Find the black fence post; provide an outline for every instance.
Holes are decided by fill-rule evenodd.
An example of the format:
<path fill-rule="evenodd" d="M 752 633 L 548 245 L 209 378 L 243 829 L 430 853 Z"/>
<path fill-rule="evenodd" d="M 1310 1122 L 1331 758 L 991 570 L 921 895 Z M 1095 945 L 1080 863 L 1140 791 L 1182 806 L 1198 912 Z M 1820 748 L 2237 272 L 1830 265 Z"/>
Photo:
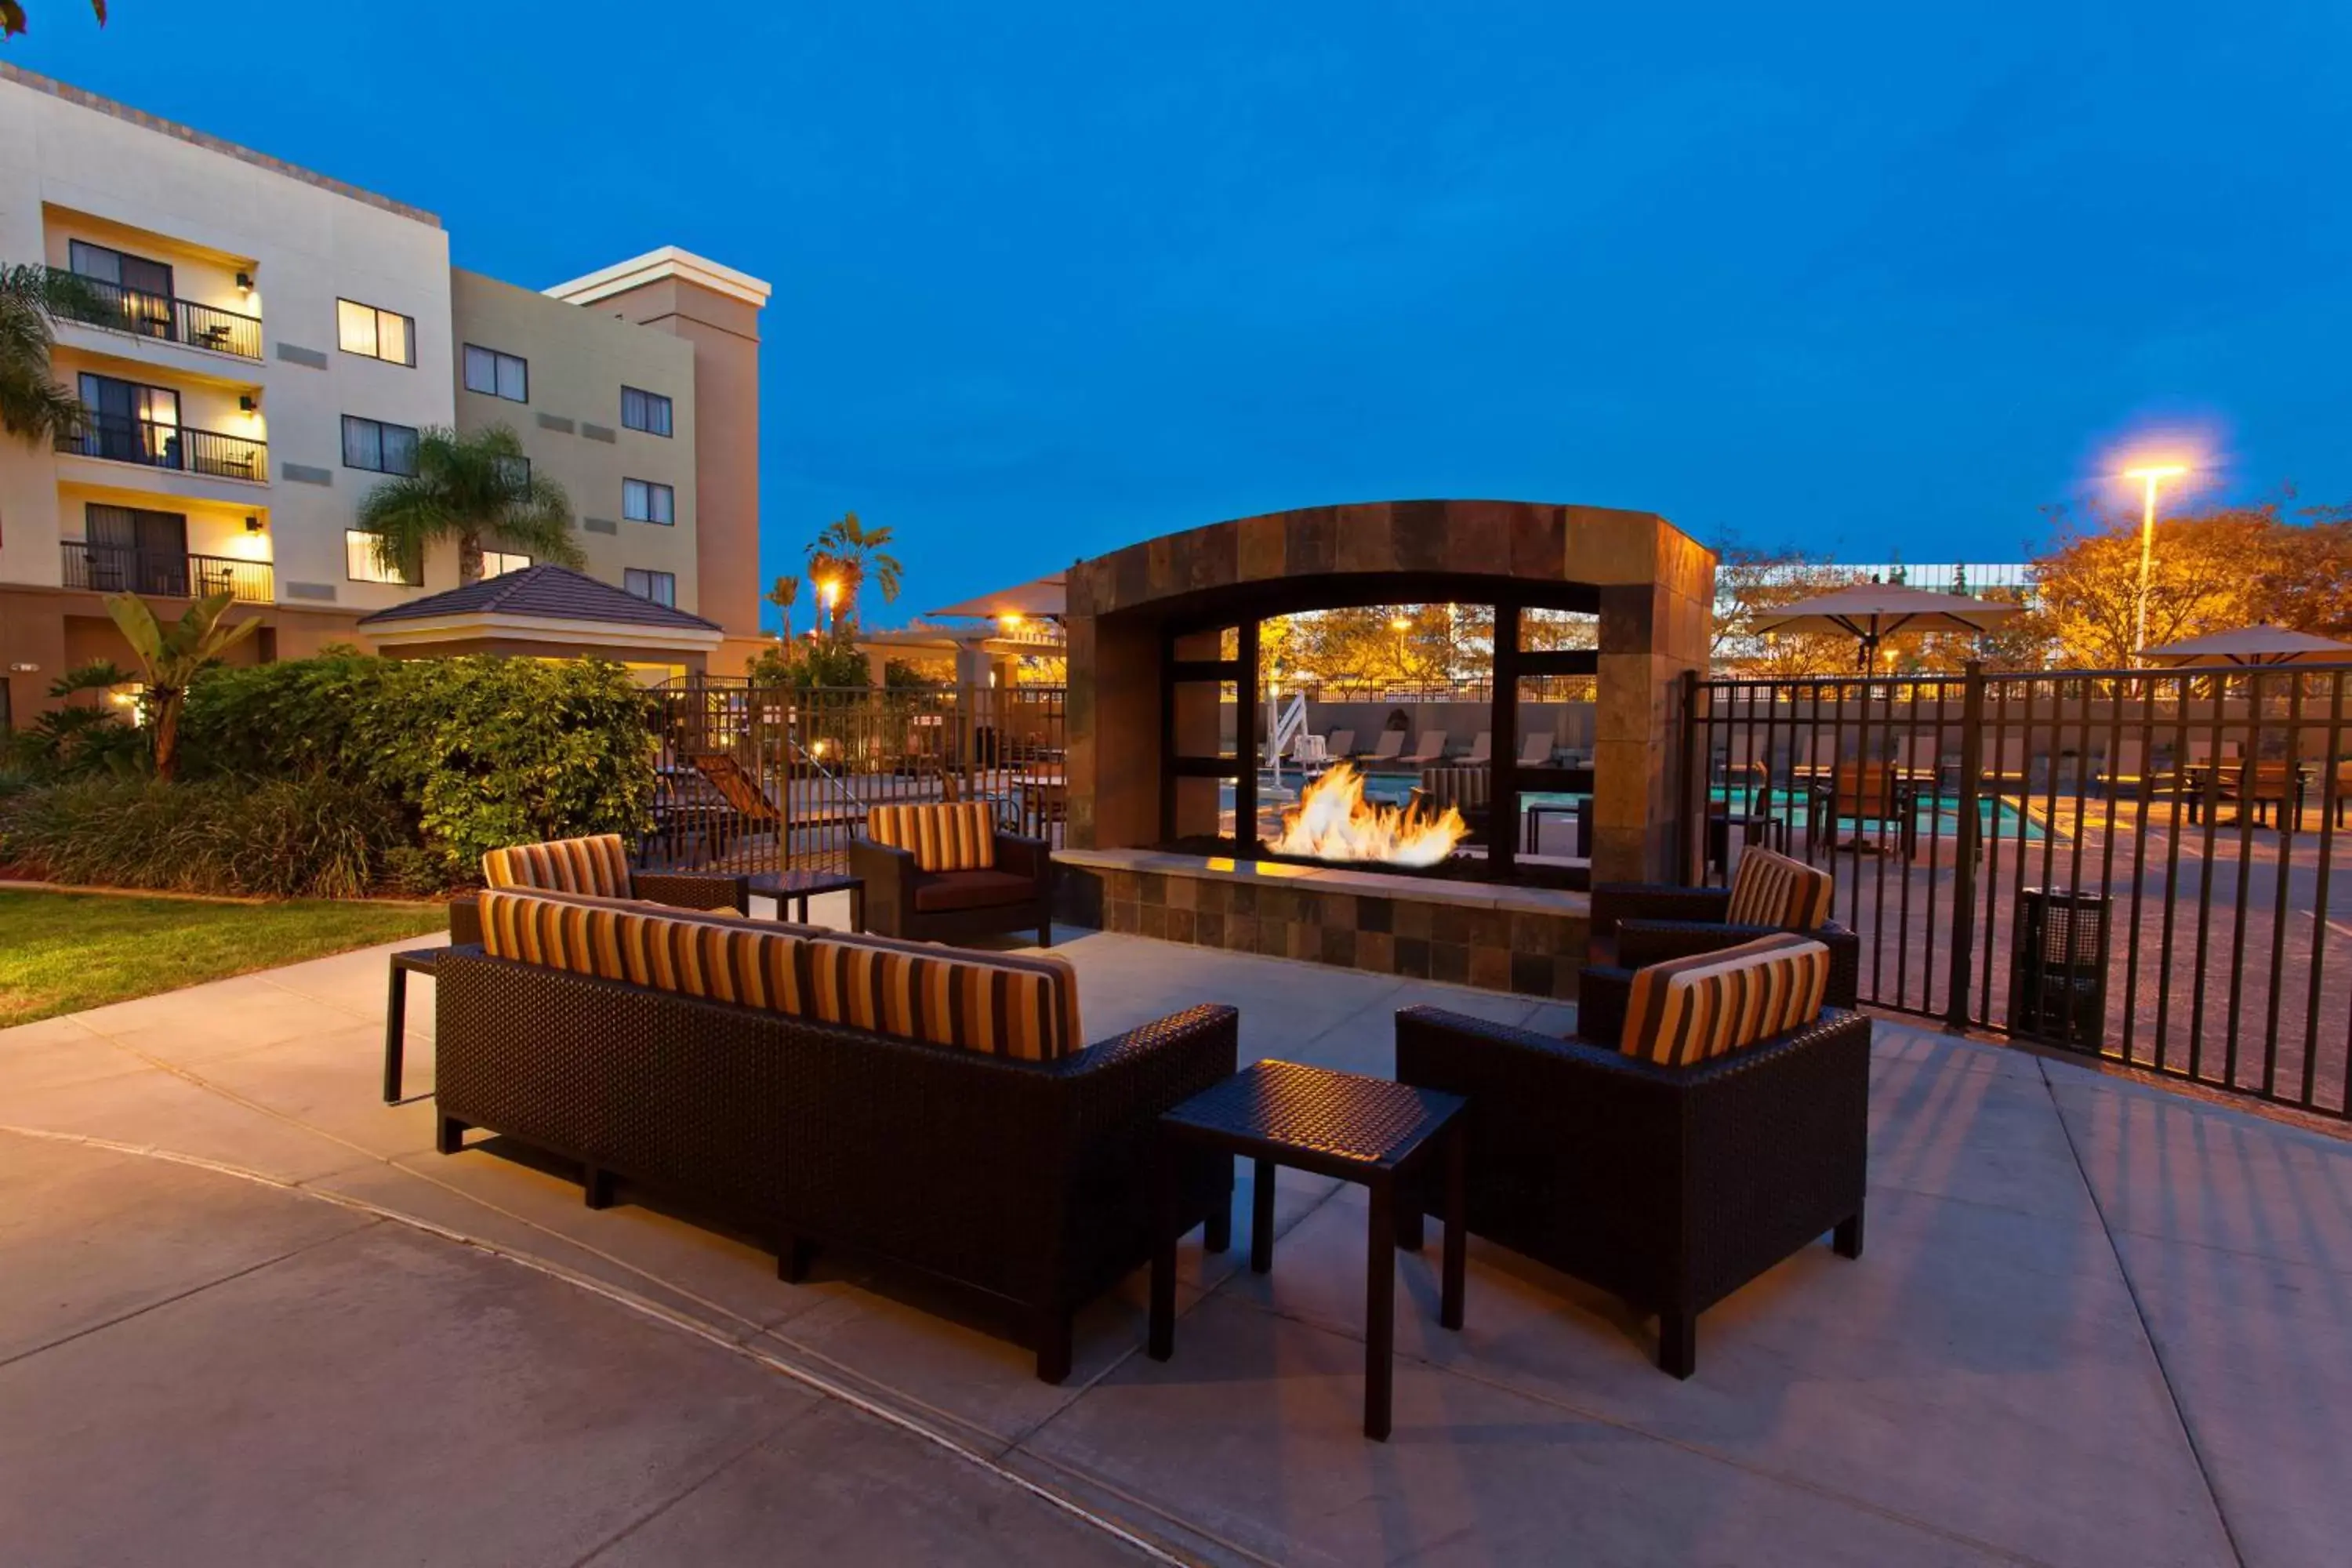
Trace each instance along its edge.
<path fill-rule="evenodd" d="M 1677 882 L 1685 887 L 1696 885 L 1694 848 L 1695 835 L 1702 843 L 1707 826 L 1706 779 L 1703 772 L 1694 780 L 1693 763 L 1697 710 L 1698 672 L 1695 669 L 1685 669 L 1680 679 L 1682 717 L 1679 752 L 1679 777 L 1685 807 L 1677 846 Z"/>
<path fill-rule="evenodd" d="M 1953 893 L 1954 928 L 1950 952 L 1946 1020 L 1952 1028 L 1967 1028 L 1970 1022 L 1969 990 L 1975 937 L 1974 910 L 1977 858 L 1982 826 L 1979 801 L 1982 764 L 1982 731 L 1985 684 L 1982 662 L 1971 659 L 1964 665 L 1960 774 L 1958 782 Z"/>

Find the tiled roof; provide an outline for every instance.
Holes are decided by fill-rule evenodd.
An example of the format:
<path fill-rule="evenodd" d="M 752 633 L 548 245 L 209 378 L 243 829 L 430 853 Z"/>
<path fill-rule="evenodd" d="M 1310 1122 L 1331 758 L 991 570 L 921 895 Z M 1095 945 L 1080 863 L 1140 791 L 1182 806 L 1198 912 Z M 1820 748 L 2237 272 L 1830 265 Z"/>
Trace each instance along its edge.
<path fill-rule="evenodd" d="M 361 619 L 360 626 L 474 615 L 523 616 L 555 620 L 592 621 L 667 628 L 721 631 L 719 623 L 626 593 L 622 589 L 558 564 L 536 564 L 373 613 Z"/>

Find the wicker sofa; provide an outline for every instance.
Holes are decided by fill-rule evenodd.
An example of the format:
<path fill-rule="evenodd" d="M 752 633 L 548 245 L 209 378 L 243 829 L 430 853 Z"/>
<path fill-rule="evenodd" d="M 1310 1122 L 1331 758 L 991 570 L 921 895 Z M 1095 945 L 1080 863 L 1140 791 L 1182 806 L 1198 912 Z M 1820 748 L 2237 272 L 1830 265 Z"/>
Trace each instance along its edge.
<path fill-rule="evenodd" d="M 1858 1006 L 1860 945 L 1858 935 L 1829 917 L 1834 881 L 1826 871 L 1758 847 L 1744 853 L 1729 888 L 1688 888 L 1662 884 L 1600 883 L 1591 888 L 1588 959 L 1601 973 L 1598 983 L 1604 990 L 1618 985 L 1616 974 L 1683 957 L 1733 947 L 1775 931 L 1796 931 L 1822 942 L 1829 951 L 1830 973 L 1825 1000 L 1829 1005 L 1850 1009 Z M 1580 992 L 1580 1005 L 1589 1011 L 1594 997 L 1589 990 Z M 1622 1017 L 1622 996 L 1614 1005 Z"/>
<path fill-rule="evenodd" d="M 1866 1173 L 1870 1027 L 1860 1015 L 1831 1007 L 1766 1037 L 1686 1065 L 1666 1065 L 1626 1049 L 1622 1018 L 1597 1015 L 1580 1002 L 1578 1037 L 1565 1039 L 1421 1006 L 1396 1015 L 1397 1079 L 1469 1099 L 1468 1228 L 1474 1233 L 1615 1294 L 1659 1319 L 1658 1365 L 1679 1378 L 1696 1370 L 1697 1314 L 1830 1230 L 1842 1257 L 1861 1255 Z M 1435 1202 L 1411 1203 L 1408 1243 Z M 1680 962 L 1700 966 L 1724 955 L 1706 954 Z"/>
<path fill-rule="evenodd" d="M 436 1146 L 455 1152 L 469 1127 L 488 1130 L 580 1162 L 591 1206 L 609 1202 L 617 1178 L 770 1241 L 786 1279 L 802 1276 L 815 1247 L 835 1246 L 952 1281 L 1015 1310 L 1045 1382 L 1067 1375 L 1074 1310 L 1150 1257 L 1150 1154 L 1158 1114 L 1236 1070 L 1238 1018 L 1232 1007 L 1201 1006 L 1080 1047 L 1074 979 L 1057 986 L 1058 960 L 976 954 L 584 898 L 491 890 L 480 898 L 481 942 L 452 949 L 436 968 Z M 1185 1172 L 1179 1201 L 1184 1225 L 1204 1223 L 1213 1247 L 1229 1238 L 1230 1163 Z"/>
<path fill-rule="evenodd" d="M 849 844 L 849 868 L 865 885 L 865 925 L 877 933 L 913 940 L 948 942 L 1034 929 L 1039 947 L 1051 946 L 1053 870 L 1050 846 L 1044 840 L 1001 831 L 984 802 L 876 806 L 868 814 L 866 833 Z"/>

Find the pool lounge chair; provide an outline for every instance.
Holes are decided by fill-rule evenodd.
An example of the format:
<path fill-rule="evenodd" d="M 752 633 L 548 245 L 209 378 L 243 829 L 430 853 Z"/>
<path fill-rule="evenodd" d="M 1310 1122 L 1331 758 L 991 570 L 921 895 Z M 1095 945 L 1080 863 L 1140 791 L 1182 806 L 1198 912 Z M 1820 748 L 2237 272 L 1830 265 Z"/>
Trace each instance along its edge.
<path fill-rule="evenodd" d="M 1528 735 L 1524 742 L 1517 765 L 1527 768 L 1549 767 L 1551 763 L 1555 747 L 1555 736 L 1549 732 Z"/>
<path fill-rule="evenodd" d="M 1399 761 L 1405 737 L 1404 731 L 1383 731 L 1371 752 L 1364 754 L 1362 760 L 1370 764 Z"/>
<path fill-rule="evenodd" d="M 1477 765 L 1492 763 L 1492 731 L 1482 731 L 1475 736 L 1469 752 L 1461 761 L 1465 765 Z"/>
<path fill-rule="evenodd" d="M 1426 766 L 1444 760 L 1447 736 L 1443 729 L 1431 729 L 1423 731 L 1415 752 L 1397 759 L 1400 763 L 1412 766 Z"/>
<path fill-rule="evenodd" d="M 1328 758 L 1335 761 L 1350 758 L 1354 754 L 1356 733 L 1352 729 L 1334 729 L 1327 738 L 1326 750 Z"/>

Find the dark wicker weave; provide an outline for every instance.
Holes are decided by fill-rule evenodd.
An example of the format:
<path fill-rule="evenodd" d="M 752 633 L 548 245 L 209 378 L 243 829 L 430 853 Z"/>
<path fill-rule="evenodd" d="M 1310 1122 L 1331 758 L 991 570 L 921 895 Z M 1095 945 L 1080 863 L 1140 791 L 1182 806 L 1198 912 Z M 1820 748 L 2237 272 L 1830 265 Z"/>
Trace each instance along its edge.
<path fill-rule="evenodd" d="M 1126 1033 L 1055 1064 L 1021 1063 L 494 958 L 456 948 L 436 967 L 438 1147 L 452 1152 L 467 1126 L 488 1129 L 583 1163 L 590 1204 L 601 1207 L 614 1178 L 635 1183 L 773 1240 L 784 1278 L 798 1279 L 814 1246 L 837 1245 L 957 1281 L 1021 1309 L 1042 1380 L 1058 1383 L 1068 1372 L 1073 1310 L 1151 1257 L 1150 1156 L 1159 1114 L 1235 1071 L 1238 1016 L 1231 1007 L 1201 1006 Z M 1233 1189 L 1230 1164 L 1191 1172 L 1179 1201 L 1186 1226 L 1208 1221 L 1212 1242 L 1223 1241 Z"/>
<path fill-rule="evenodd" d="M 1660 1318 L 1658 1365 L 1680 1378 L 1695 1370 L 1697 1313 L 1832 1228 L 1838 1253 L 1851 1258 L 1861 1254 L 1866 1162 L 1870 1024 L 1859 1015 L 1832 1008 L 1806 1028 L 1688 1068 L 1664 1068 L 1586 1039 L 1562 1039 L 1421 1006 L 1397 1014 L 1397 1079 L 1469 1099 L 1469 1230 L 1617 1295 Z M 1587 971 L 1579 1017 L 1591 1004 L 1594 971 Z"/>
<path fill-rule="evenodd" d="M 948 942 L 1035 928 L 1039 946 L 1050 946 L 1053 868 L 1050 847 L 1044 840 L 999 832 L 994 837 L 994 871 L 924 873 L 918 869 L 913 853 L 859 837 L 849 843 L 849 870 L 865 882 L 865 918 L 870 932 L 912 940 Z M 917 908 L 926 887 L 955 884 L 960 880 L 988 888 L 988 902 L 959 909 L 926 910 Z"/>
<path fill-rule="evenodd" d="M 1634 968 L 1725 948 L 1778 932 L 1781 928 L 1725 923 L 1730 895 L 1728 889 L 1675 887 L 1668 885 L 1606 883 L 1592 888 L 1589 956 L 1593 964 Z M 1830 973 L 1825 998 L 1830 1006 L 1857 1007 L 1861 945 L 1855 933 L 1833 921 L 1802 933 L 1821 941 L 1829 949 Z"/>

